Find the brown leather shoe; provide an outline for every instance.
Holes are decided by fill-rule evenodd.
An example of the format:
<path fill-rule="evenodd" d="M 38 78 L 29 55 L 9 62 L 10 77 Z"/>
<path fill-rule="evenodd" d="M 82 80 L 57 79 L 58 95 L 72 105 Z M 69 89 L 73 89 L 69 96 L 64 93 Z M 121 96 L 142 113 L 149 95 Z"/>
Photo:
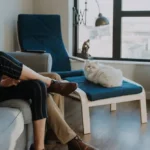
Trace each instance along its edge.
<path fill-rule="evenodd" d="M 100 149 L 94 148 L 94 147 L 83 142 L 80 138 L 81 137 L 76 136 L 74 139 L 69 142 L 68 143 L 68 149 L 71 150 L 98 150 Z"/>
<path fill-rule="evenodd" d="M 71 82 L 63 82 L 55 80 L 52 80 L 51 84 L 48 88 L 48 92 L 57 93 L 62 95 L 63 96 L 67 96 L 77 89 L 77 83 Z"/>

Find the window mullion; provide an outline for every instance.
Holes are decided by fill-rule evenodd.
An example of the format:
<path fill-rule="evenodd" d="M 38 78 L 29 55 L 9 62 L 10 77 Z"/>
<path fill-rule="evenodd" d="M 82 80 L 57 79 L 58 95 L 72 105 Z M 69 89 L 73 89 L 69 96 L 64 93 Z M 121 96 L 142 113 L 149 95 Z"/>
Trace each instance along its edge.
<path fill-rule="evenodd" d="M 113 22 L 113 59 L 120 59 L 121 55 L 121 0 L 114 0 L 114 7 Z"/>
<path fill-rule="evenodd" d="M 150 11 L 121 11 L 121 16 L 124 17 L 145 17 L 150 16 Z"/>

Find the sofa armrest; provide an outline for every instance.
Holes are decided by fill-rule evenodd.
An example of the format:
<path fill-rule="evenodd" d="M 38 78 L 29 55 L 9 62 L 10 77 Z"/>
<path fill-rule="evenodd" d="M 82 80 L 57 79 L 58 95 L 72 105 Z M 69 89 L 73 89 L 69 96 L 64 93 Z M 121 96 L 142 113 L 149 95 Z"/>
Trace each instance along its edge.
<path fill-rule="evenodd" d="M 48 53 L 36 53 L 20 52 L 11 52 L 7 53 L 14 57 L 20 61 L 24 64 L 32 69 L 37 72 L 51 72 L 52 62 L 52 58 L 50 54 Z"/>
<path fill-rule="evenodd" d="M 29 103 L 23 100 L 22 100 L 10 99 L 12 100 L 8 100 L 6 101 L 0 102 L 0 107 L 7 107 L 20 109 L 21 113 L 22 112 L 24 119 L 24 124 L 28 124 L 32 122 L 32 118 L 31 109 Z"/>

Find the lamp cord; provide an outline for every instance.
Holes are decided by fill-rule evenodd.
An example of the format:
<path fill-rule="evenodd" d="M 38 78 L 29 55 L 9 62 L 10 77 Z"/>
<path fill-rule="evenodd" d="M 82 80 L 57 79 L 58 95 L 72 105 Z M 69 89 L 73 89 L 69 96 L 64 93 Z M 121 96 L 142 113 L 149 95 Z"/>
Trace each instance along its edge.
<path fill-rule="evenodd" d="M 98 2 L 98 0 L 95 0 L 97 4 L 99 11 L 100 14 L 100 6 Z"/>

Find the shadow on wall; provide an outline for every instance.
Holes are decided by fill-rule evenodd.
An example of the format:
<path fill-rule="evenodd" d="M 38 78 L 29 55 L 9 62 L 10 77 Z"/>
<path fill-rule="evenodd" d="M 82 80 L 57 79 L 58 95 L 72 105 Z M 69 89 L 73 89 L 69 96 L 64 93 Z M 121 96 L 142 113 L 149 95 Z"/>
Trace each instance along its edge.
<path fill-rule="evenodd" d="M 15 25 L 14 26 L 15 22 L 14 20 L 13 23 L 10 24 L 10 20 L 9 23 L 5 22 L 4 25 L 4 51 L 15 51 L 13 50 L 17 48 L 16 38 Z"/>
<path fill-rule="evenodd" d="M 18 14 L 25 13 L 32 13 L 33 11 L 33 1 L 31 0 L 0 0 L 0 12 L 1 17 L 0 26 L 0 50 L 5 51 L 11 51 L 18 50 L 18 47 L 16 35 L 16 27 Z"/>

